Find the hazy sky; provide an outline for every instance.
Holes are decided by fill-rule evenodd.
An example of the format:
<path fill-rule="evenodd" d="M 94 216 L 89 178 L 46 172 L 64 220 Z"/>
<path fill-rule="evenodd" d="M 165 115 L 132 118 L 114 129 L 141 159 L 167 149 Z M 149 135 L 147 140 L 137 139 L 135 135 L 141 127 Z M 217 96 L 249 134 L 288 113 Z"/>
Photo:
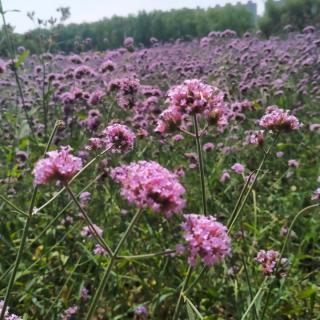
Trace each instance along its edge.
<path fill-rule="evenodd" d="M 16 27 L 16 32 L 24 32 L 33 28 L 33 24 L 26 16 L 26 12 L 35 11 L 37 17 L 43 19 L 47 19 L 53 16 L 57 16 L 56 8 L 63 6 L 69 6 L 71 10 L 71 17 L 67 22 L 75 22 L 75 23 L 96 21 L 104 17 L 110 17 L 113 15 L 118 15 L 125 16 L 131 13 L 136 13 L 142 10 L 150 11 L 154 9 L 167 10 L 174 8 L 180 8 L 185 7 L 194 8 L 198 6 L 205 8 L 210 6 L 214 6 L 218 4 L 223 5 L 229 2 L 235 4 L 238 0 L 2 0 L 5 11 L 6 10 L 18 9 L 20 12 L 11 12 L 7 14 L 7 22 Z M 263 12 L 264 0 L 257 0 L 259 15 Z M 239 0 L 245 4 L 248 0 Z"/>

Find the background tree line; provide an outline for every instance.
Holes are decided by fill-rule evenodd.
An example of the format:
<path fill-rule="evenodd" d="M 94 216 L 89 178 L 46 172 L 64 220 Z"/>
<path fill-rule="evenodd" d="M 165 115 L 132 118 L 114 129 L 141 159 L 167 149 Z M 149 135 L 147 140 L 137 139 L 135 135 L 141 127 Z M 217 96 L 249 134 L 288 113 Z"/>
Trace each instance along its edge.
<path fill-rule="evenodd" d="M 44 21 L 35 18 L 33 13 L 27 15 L 37 23 L 38 27 L 31 31 L 24 34 L 14 33 L 14 28 L 8 28 L 16 47 L 22 46 L 34 53 L 43 52 L 43 49 L 52 51 L 77 52 L 88 49 L 102 50 L 121 47 L 125 38 L 129 36 L 134 38 L 136 46 L 151 46 L 150 38 L 154 37 L 160 41 L 173 41 L 177 39 L 187 40 L 194 37 L 202 37 L 213 31 L 222 31 L 226 29 L 232 29 L 240 35 L 247 31 L 254 31 L 260 29 L 265 36 L 276 35 L 282 32 L 284 26 L 291 24 L 294 29 L 299 30 L 310 24 L 318 27 L 320 22 L 320 0 L 285 0 L 281 1 L 267 0 L 264 15 L 258 19 L 258 24 L 244 5 L 232 5 L 228 4 L 224 6 L 205 9 L 182 9 L 167 11 L 156 11 L 148 12 L 142 11 L 135 15 L 130 15 L 126 17 L 115 16 L 91 23 L 70 24 L 66 25 L 61 24 L 70 16 L 69 8 L 61 8 L 57 9 L 63 16 L 57 24 L 54 18 Z M 3 29 L 0 33 L 0 55 L 5 56 L 7 52 L 4 39 Z"/>

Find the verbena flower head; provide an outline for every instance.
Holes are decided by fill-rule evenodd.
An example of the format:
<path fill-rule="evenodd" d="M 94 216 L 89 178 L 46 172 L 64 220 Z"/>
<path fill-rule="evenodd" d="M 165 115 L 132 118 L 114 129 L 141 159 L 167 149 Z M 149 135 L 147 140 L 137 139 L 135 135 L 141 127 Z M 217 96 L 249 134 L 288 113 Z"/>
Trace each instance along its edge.
<path fill-rule="evenodd" d="M 222 183 L 224 183 L 230 179 L 230 175 L 228 171 L 226 170 L 225 169 L 220 177 L 219 181 Z"/>
<path fill-rule="evenodd" d="M 247 136 L 246 137 L 246 143 L 248 144 L 255 145 L 259 145 L 259 146 L 263 145 L 264 141 L 264 131 L 262 130 L 258 130 L 256 131 L 252 131 L 248 132 Z"/>
<path fill-rule="evenodd" d="M 47 157 L 38 161 L 35 165 L 33 172 L 34 176 L 34 181 L 36 185 L 46 184 L 52 180 L 59 180 L 63 182 L 69 181 L 77 172 L 81 170 L 82 166 L 82 159 L 71 154 L 72 149 L 68 146 L 59 148 L 61 150 L 47 152 Z"/>
<path fill-rule="evenodd" d="M 65 310 L 61 317 L 62 320 L 69 320 L 73 319 L 76 314 L 77 314 L 79 309 L 78 306 L 72 306 Z"/>
<path fill-rule="evenodd" d="M 231 241 L 227 233 L 227 227 L 216 221 L 215 217 L 209 216 L 210 217 L 194 214 L 189 214 L 184 216 L 186 221 L 182 225 L 184 232 L 184 237 L 188 245 L 189 258 L 188 260 L 190 265 L 195 266 L 198 257 L 200 257 L 203 263 L 208 266 L 211 266 L 225 259 L 226 256 L 230 255 L 231 251 Z"/>
<path fill-rule="evenodd" d="M 294 159 L 290 159 L 289 161 L 288 159 L 288 166 L 293 168 L 297 168 L 299 167 L 299 163 L 298 161 Z"/>
<path fill-rule="evenodd" d="M 89 297 L 89 290 L 85 287 L 84 287 L 81 289 L 80 296 L 83 301 L 87 301 Z"/>
<path fill-rule="evenodd" d="M 313 193 L 312 197 L 311 198 L 312 200 L 316 200 L 319 201 L 320 199 L 320 188 L 317 188 Z"/>
<path fill-rule="evenodd" d="M 82 206 L 86 206 L 91 199 L 91 193 L 86 191 L 81 193 L 80 193 L 79 197 L 80 201 L 80 203 Z"/>
<path fill-rule="evenodd" d="M 293 131 L 298 130 L 301 126 L 301 125 L 298 119 L 294 116 L 289 114 L 289 111 L 286 111 L 277 107 L 278 106 L 271 106 L 267 108 L 266 113 L 260 120 L 259 123 L 260 126 L 269 130 L 278 131 Z"/>
<path fill-rule="evenodd" d="M 135 309 L 134 314 L 140 319 L 146 319 L 146 318 L 148 315 L 148 311 L 146 307 L 144 306 L 139 306 Z"/>
<path fill-rule="evenodd" d="M 157 131 L 162 133 L 171 129 L 180 126 L 182 118 L 187 115 L 200 114 L 204 115 L 210 124 L 215 124 L 221 130 L 224 128 L 228 121 L 227 112 L 224 102 L 224 93 L 217 88 L 206 84 L 197 79 L 190 80 L 185 80 L 183 84 L 172 87 L 168 92 L 167 96 L 168 96 L 167 102 L 169 106 L 160 116 L 156 130 Z"/>
<path fill-rule="evenodd" d="M 242 174 L 243 173 L 245 169 L 244 165 L 243 165 L 239 163 L 235 163 L 231 168 L 234 172 L 238 174 Z"/>
<path fill-rule="evenodd" d="M 182 113 L 194 114 L 195 113 L 203 113 L 209 105 L 214 93 L 214 88 L 201 82 L 200 80 L 194 79 L 192 80 L 185 80 L 183 84 L 172 87 L 168 92 L 168 100 L 170 107 L 176 109 Z"/>
<path fill-rule="evenodd" d="M 262 272 L 266 275 L 270 275 L 274 272 L 280 256 L 280 252 L 273 250 L 264 251 L 266 250 L 260 250 L 257 255 L 255 259 L 255 261 L 259 263 L 260 264 L 262 268 Z M 289 261 L 285 258 L 281 258 L 280 264 L 279 266 L 279 270 L 284 268 L 288 262 Z"/>
<path fill-rule="evenodd" d="M 93 232 L 89 226 L 84 226 L 80 233 L 81 235 L 81 236 L 90 238 L 94 235 Z M 103 230 L 99 227 L 97 225 L 93 224 L 93 227 L 95 231 L 96 231 L 99 236 L 102 236 L 103 232 Z"/>
<path fill-rule="evenodd" d="M 168 102 L 171 108 L 176 109 L 183 114 L 207 113 L 208 114 L 215 111 L 217 108 L 222 110 L 224 106 L 224 95 L 222 91 L 215 87 L 205 84 L 196 78 L 191 80 L 185 80 L 182 85 L 175 86 L 168 91 Z"/>
<path fill-rule="evenodd" d="M 157 212 L 163 213 L 168 218 L 172 216 L 172 214 L 181 212 L 185 205 L 185 201 L 182 197 L 185 192 L 185 190 L 178 180 L 177 175 L 171 172 L 154 161 L 140 161 L 112 169 L 111 174 L 112 178 L 122 185 L 121 195 L 130 203 L 142 208 L 148 207 Z"/>
<path fill-rule="evenodd" d="M 111 152 L 116 153 L 126 153 L 133 148 L 134 143 L 135 139 L 135 135 L 127 126 L 119 124 L 113 124 L 109 126 L 103 131 L 103 133 L 106 145 L 106 148 L 111 148 Z"/>

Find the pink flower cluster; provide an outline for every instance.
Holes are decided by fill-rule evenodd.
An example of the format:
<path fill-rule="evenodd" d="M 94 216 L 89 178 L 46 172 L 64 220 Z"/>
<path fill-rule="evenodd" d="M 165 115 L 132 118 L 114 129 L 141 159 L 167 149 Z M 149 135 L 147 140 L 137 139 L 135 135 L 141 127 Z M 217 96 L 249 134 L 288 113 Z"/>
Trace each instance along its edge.
<path fill-rule="evenodd" d="M 266 113 L 260 120 L 259 123 L 260 126 L 269 130 L 279 131 L 283 130 L 284 131 L 291 131 L 298 130 L 301 126 L 298 119 L 294 116 L 293 115 L 289 115 L 289 112 L 279 108 L 276 106 L 271 106 L 267 108 Z"/>
<path fill-rule="evenodd" d="M 234 172 L 238 174 L 242 174 L 245 170 L 245 166 L 239 163 L 235 163 L 231 168 Z"/>
<path fill-rule="evenodd" d="M 126 153 L 133 148 L 134 143 L 135 139 L 135 135 L 127 126 L 119 124 L 113 124 L 109 126 L 103 131 L 103 132 L 106 148 L 111 148 L 111 152 L 116 153 Z"/>
<path fill-rule="evenodd" d="M 317 188 L 313 193 L 312 198 L 310 199 L 315 200 L 320 200 L 320 188 Z"/>
<path fill-rule="evenodd" d="M 61 147 L 59 151 L 51 151 L 47 153 L 48 157 L 40 160 L 36 163 L 33 171 L 34 177 L 34 181 L 36 185 L 46 184 L 52 180 L 56 179 L 61 181 L 66 182 L 72 178 L 77 172 L 81 170 L 82 166 L 82 162 L 81 158 L 72 155 L 70 146 L 64 146 L 66 147 Z"/>
<path fill-rule="evenodd" d="M 264 141 L 264 131 L 262 130 L 258 130 L 256 131 L 251 131 L 247 132 L 246 141 L 247 144 L 256 145 L 260 146 L 263 145 Z"/>
<path fill-rule="evenodd" d="M 198 255 L 206 266 L 211 266 L 221 261 L 231 253 L 231 241 L 227 233 L 227 228 L 222 224 L 216 221 L 215 217 L 210 217 L 194 214 L 185 215 L 185 221 L 182 225 L 184 232 L 184 237 L 188 244 L 189 258 L 188 260 L 191 266 L 195 266 Z"/>
<path fill-rule="evenodd" d="M 89 139 L 89 143 L 86 148 L 89 150 L 104 149 L 102 148 L 109 149 L 113 153 L 126 153 L 132 149 L 136 138 L 135 134 L 130 130 L 127 126 L 119 124 L 112 124 L 107 127 L 98 137 L 94 137 Z"/>
<path fill-rule="evenodd" d="M 179 182 L 176 174 L 171 172 L 154 161 L 140 161 L 112 169 L 111 174 L 112 178 L 122 185 L 121 195 L 131 204 L 134 204 L 141 208 L 149 207 L 156 212 L 162 212 L 168 219 L 175 213 L 180 213 L 185 205 L 185 201 L 182 197 L 185 192 L 184 187 Z"/>
<path fill-rule="evenodd" d="M 178 85 L 171 88 L 168 92 L 168 97 L 167 101 L 170 107 L 161 114 L 156 131 L 163 133 L 169 129 L 179 126 L 184 115 L 201 114 L 205 115 L 209 123 L 217 125 L 221 130 L 227 123 L 228 119 L 226 109 L 224 103 L 224 93 L 212 86 L 205 84 L 199 80 L 195 79 L 190 80 L 185 80 L 182 85 Z"/>
<path fill-rule="evenodd" d="M 64 311 L 64 312 L 61 316 L 61 320 L 69 320 L 74 319 L 74 318 L 78 312 L 79 310 L 78 306 L 74 306 L 70 307 Z"/>
<path fill-rule="evenodd" d="M 259 263 L 262 267 L 262 270 L 265 275 L 270 275 L 274 272 L 280 256 L 280 252 L 273 250 L 266 251 L 264 250 L 260 250 L 257 255 L 255 259 L 255 261 Z M 280 262 L 280 267 L 284 267 L 287 263 L 288 260 L 286 258 L 282 258 Z"/>
<path fill-rule="evenodd" d="M 89 226 L 85 226 L 81 231 L 81 233 L 80 231 L 81 236 L 90 238 L 92 237 L 94 233 L 93 232 Z M 93 224 L 93 227 L 95 231 L 96 231 L 99 236 L 102 236 L 103 232 L 103 230 L 99 227 L 97 225 Z"/>

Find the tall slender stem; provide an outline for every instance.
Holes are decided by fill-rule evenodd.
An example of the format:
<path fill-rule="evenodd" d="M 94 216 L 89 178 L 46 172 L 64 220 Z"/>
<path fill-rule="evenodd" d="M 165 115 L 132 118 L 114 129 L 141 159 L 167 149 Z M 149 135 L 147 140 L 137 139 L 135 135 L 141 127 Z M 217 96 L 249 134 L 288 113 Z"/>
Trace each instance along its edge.
<path fill-rule="evenodd" d="M 112 256 L 112 251 L 111 249 L 106 242 L 99 234 L 90 218 L 87 214 L 86 212 L 80 204 L 75 196 L 71 190 L 68 184 L 65 184 L 65 188 L 71 197 L 73 201 L 81 212 L 90 230 L 94 235 L 96 239 L 103 248 L 107 251 L 110 256 Z"/>
<path fill-rule="evenodd" d="M 203 210 L 203 214 L 206 215 L 207 215 L 207 202 L 206 198 L 205 181 L 204 168 L 203 161 L 203 157 L 200 139 L 199 130 L 198 126 L 197 117 L 195 113 L 194 115 L 194 120 L 195 136 L 199 161 L 199 170 L 201 182 L 202 198 Z"/>
<path fill-rule="evenodd" d="M 229 235 L 236 221 L 240 215 L 243 208 L 246 202 L 248 197 L 252 190 L 254 186 L 265 162 L 269 155 L 279 136 L 279 132 L 273 140 L 272 144 L 269 147 L 264 153 L 263 159 L 262 160 L 258 168 L 251 184 L 246 194 L 245 195 L 244 189 L 240 197 L 241 199 L 244 195 L 243 201 L 241 201 L 242 199 L 241 200 L 237 202 L 236 207 L 231 216 L 228 223 L 228 233 Z M 246 185 L 251 181 L 252 174 L 249 178 L 249 180 Z"/>
<path fill-rule="evenodd" d="M 99 285 L 97 291 L 96 291 L 88 312 L 85 319 L 87 320 L 91 320 L 92 317 L 94 313 L 100 297 L 104 290 L 110 275 L 113 266 L 117 259 L 117 255 L 126 239 L 127 239 L 130 233 L 134 226 L 138 221 L 143 211 L 139 210 L 132 219 L 130 223 L 125 232 L 121 238 L 118 244 L 111 257 L 109 264 L 106 269 L 101 280 Z"/>
<path fill-rule="evenodd" d="M 207 208 L 207 204 L 205 184 L 205 177 L 204 170 L 203 157 L 200 138 L 197 116 L 195 113 L 193 116 L 194 127 L 195 133 L 195 138 L 196 142 L 199 166 L 199 172 L 201 184 L 202 202 L 202 211 L 204 215 L 208 215 Z M 187 273 L 184 279 L 182 288 L 179 295 L 173 318 L 173 320 L 178 320 L 181 305 L 184 292 L 187 288 L 189 281 L 191 277 L 192 271 L 193 270 L 191 266 L 189 266 Z"/>
<path fill-rule="evenodd" d="M 16 66 L 15 65 L 15 59 L 14 61 L 15 56 L 14 47 L 10 37 L 7 29 L 7 25 L 5 15 L 5 13 L 3 9 L 2 1 L 0 0 L 0 13 L 2 17 L 3 27 L 3 28 L 7 42 L 9 49 L 9 55 L 11 60 L 12 70 L 14 74 L 15 80 L 18 87 L 18 91 L 21 99 L 23 109 L 30 129 L 33 137 L 36 143 L 36 137 L 32 121 L 27 111 L 27 109 L 19 77 Z"/>
<path fill-rule="evenodd" d="M 26 242 L 33 213 L 34 208 L 35 206 L 36 198 L 38 190 L 38 186 L 35 186 L 32 194 L 31 201 L 28 212 L 28 216 L 26 219 L 24 226 L 20 244 L 14 265 L 13 270 L 11 274 L 4 299 L 4 304 L 3 304 L 0 316 L 0 320 L 3 320 L 5 315 L 9 300 L 11 291 L 13 287 L 17 271 L 19 266 Z M 48 151 L 55 135 L 59 127 L 60 123 L 61 122 L 57 121 L 53 129 L 49 140 L 47 144 L 45 149 L 44 154 Z"/>
<path fill-rule="evenodd" d="M 283 245 L 278 259 L 277 260 L 274 273 L 277 274 L 278 271 L 281 264 L 281 260 L 283 257 L 284 252 L 288 243 L 291 232 L 296 221 L 302 214 L 309 210 L 320 206 L 319 202 L 318 204 L 311 205 L 304 208 L 297 213 L 293 219 L 287 232 L 287 234 Z M 268 305 L 271 294 L 272 289 L 273 281 L 272 281 L 268 289 L 266 301 L 264 307 L 262 311 L 261 319 L 263 320 L 268 307 Z"/>
<path fill-rule="evenodd" d="M 246 280 L 248 286 L 250 298 L 250 304 L 253 299 L 254 299 L 251 283 L 249 274 L 246 261 L 246 252 L 248 252 L 247 245 L 245 237 L 243 222 L 242 216 L 240 220 L 241 224 L 242 242 L 242 249 L 243 253 L 239 254 L 241 255 L 241 258 L 244 269 Z M 254 303 L 252 311 L 254 319 L 259 319 L 255 304 Z"/>
<path fill-rule="evenodd" d="M 189 266 L 186 276 L 183 283 L 182 289 L 181 289 L 177 303 L 173 317 L 173 320 L 177 320 L 179 316 L 180 309 L 182 301 L 183 295 L 185 291 L 186 290 L 191 277 L 192 272 L 193 270 L 191 266 Z"/>

